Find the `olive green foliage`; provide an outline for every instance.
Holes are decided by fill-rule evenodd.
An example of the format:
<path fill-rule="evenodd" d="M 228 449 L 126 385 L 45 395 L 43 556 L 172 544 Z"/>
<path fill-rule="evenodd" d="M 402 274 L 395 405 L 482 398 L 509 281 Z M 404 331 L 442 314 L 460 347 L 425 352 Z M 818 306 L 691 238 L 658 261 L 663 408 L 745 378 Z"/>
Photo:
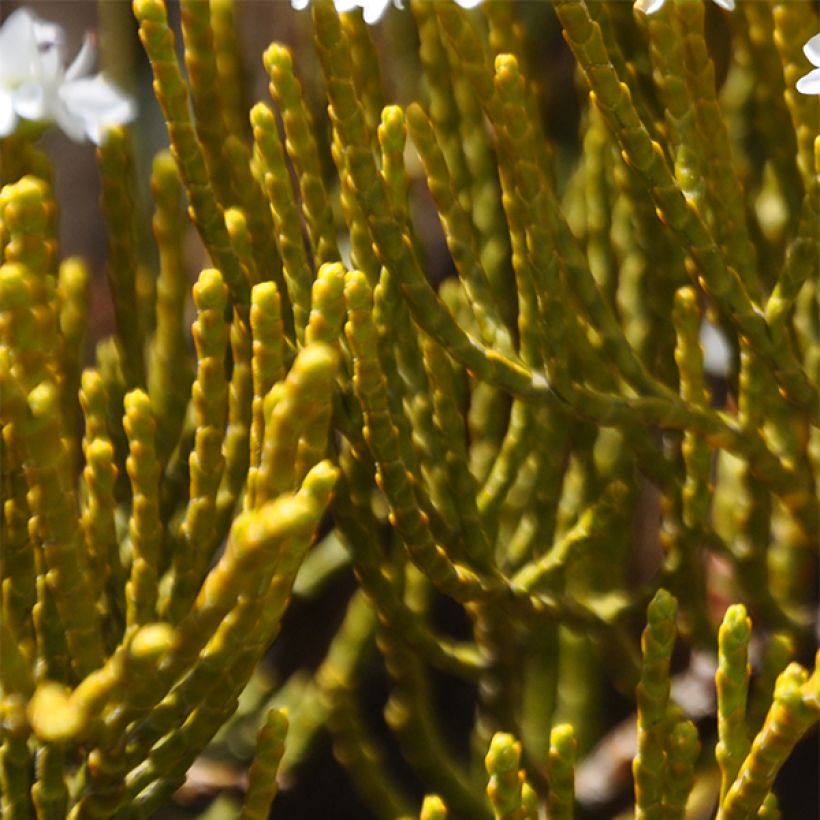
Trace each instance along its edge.
<path fill-rule="evenodd" d="M 98 151 L 116 332 L 85 357 L 90 273 L 81 259 L 61 259 L 48 160 L 24 136 L 0 139 L 0 423 L 2 427 L 2 620 L 0 624 L 1 785 L 3 817 L 148 817 L 172 797 L 196 759 L 228 745 L 248 768 L 244 803 L 230 796 L 233 817 L 276 817 L 277 775 L 298 770 L 325 729 L 361 800 L 381 817 L 570 818 L 587 797 L 582 774 L 615 727 L 604 705 L 614 689 L 633 702 L 634 815 L 650 820 L 716 812 L 722 820 L 780 816 L 774 776 L 820 714 L 819 674 L 790 661 L 811 658 L 817 590 L 820 346 L 819 99 L 797 95 L 793 82 L 807 69 L 800 47 L 820 27 L 813 4 L 739 2 L 732 16 L 698 0 L 671 0 L 650 17 L 622 2 L 485 3 L 470 12 L 447 0 L 411 0 L 376 38 L 357 12 L 338 15 L 331 0 L 317 0 L 292 22 L 316 47 L 313 58 L 274 42 L 263 54 L 271 98 L 244 110 L 237 18 L 256 11 L 235 0 L 181 0 L 182 68 L 163 0 L 134 0 L 134 12 L 170 140 L 150 172 L 155 255 L 140 251 L 141 212 L 131 136 L 111 127 Z M 358 586 L 321 662 L 275 682 L 263 661 L 292 599 L 321 597 L 351 568 Z M 413 794 L 391 762 L 361 688 L 376 673 L 388 681 L 383 723 L 427 792 Z M 443 675 L 473 692 L 473 729 L 458 752 L 435 692 Z M 675 680 L 714 658 L 715 737 Z M 210 261 L 190 291 L 186 232 L 196 230 Z M 723 338 L 725 361 L 716 367 L 700 343 L 704 332 Z M 459 631 L 441 613 L 459 613 Z"/>

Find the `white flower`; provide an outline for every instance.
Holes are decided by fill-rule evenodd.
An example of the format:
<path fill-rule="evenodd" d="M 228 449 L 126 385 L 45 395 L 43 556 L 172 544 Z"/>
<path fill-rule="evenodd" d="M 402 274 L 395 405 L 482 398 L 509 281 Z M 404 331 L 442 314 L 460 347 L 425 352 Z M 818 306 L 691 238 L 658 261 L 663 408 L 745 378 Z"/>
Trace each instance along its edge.
<path fill-rule="evenodd" d="M 0 30 L 0 137 L 13 133 L 21 120 L 36 122 L 56 122 L 69 137 L 77 141 L 87 138 L 99 145 L 105 127 L 124 123 L 134 118 L 136 110 L 135 104 L 101 75 L 88 76 L 97 52 L 92 37 L 87 36 L 79 53 L 68 68 L 64 68 L 64 32 L 59 26 L 39 19 L 27 9 L 20 9 L 11 14 Z"/>
<path fill-rule="evenodd" d="M 374 24 L 380 19 L 389 5 L 391 0 L 334 0 L 334 5 L 339 13 L 348 12 L 358 7 L 362 7 L 364 20 L 367 24 Z M 468 9 L 476 7 L 483 0 L 454 0 L 463 8 Z M 301 10 L 306 8 L 311 0 L 291 0 L 291 4 L 294 9 Z M 403 8 L 403 0 L 392 0 L 393 4 L 398 8 Z"/>
<path fill-rule="evenodd" d="M 803 51 L 806 57 L 815 68 L 797 81 L 796 86 L 797 91 L 804 94 L 820 94 L 820 34 L 816 34 L 803 46 Z"/>
<path fill-rule="evenodd" d="M 704 318 L 701 324 L 699 333 L 703 354 L 704 369 L 707 374 L 714 377 L 725 378 L 729 376 L 732 370 L 733 353 L 729 343 L 723 331 L 715 324 Z"/>
<path fill-rule="evenodd" d="M 634 4 L 634 8 L 649 16 L 657 11 L 665 5 L 666 0 L 635 0 Z M 715 4 L 728 11 L 733 11 L 735 7 L 735 0 L 712 0 Z"/>
<path fill-rule="evenodd" d="M 357 7 L 362 7 L 365 22 L 371 25 L 380 19 L 390 2 L 390 0 L 334 0 L 334 4 L 338 13 L 348 12 Z M 309 4 L 310 0 L 291 0 L 291 4 L 294 9 L 301 10 L 305 9 Z M 399 8 L 403 8 L 403 0 L 393 0 L 394 5 Z"/>

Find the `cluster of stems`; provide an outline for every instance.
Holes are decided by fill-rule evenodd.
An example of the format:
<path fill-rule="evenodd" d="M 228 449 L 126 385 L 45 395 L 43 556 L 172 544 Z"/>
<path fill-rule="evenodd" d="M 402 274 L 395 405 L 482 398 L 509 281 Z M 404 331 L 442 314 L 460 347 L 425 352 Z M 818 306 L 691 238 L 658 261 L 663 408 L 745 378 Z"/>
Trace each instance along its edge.
<path fill-rule="evenodd" d="M 150 203 L 141 201 L 131 134 L 109 127 L 98 153 L 115 334 L 87 344 L 91 274 L 83 259 L 60 257 L 52 173 L 44 153 L 23 135 L 0 139 L 0 426 L 2 437 L 0 564 L 0 815 L 9 818 L 147 818 L 175 794 L 195 760 L 221 743 L 242 751 L 249 774 L 232 816 L 267 818 L 281 773 L 297 773 L 324 731 L 362 802 L 378 817 L 568 819 L 587 802 L 582 768 L 615 729 L 602 704 L 608 689 L 633 699 L 632 782 L 616 783 L 610 798 L 632 788 L 638 818 L 685 818 L 694 801 L 723 820 L 780 816 L 774 777 L 820 714 L 820 687 L 813 647 L 820 509 L 820 145 L 818 100 L 793 93 L 803 43 L 819 26 L 807 3 L 739 3 L 730 31 L 701 0 L 671 0 L 650 17 L 621 2 L 486 3 L 468 12 L 449 0 L 411 0 L 393 22 L 419 50 L 387 53 L 357 11 L 339 14 L 330 0 L 316 0 L 298 22 L 312 37 L 321 79 L 276 42 L 262 56 L 271 97 L 247 110 L 240 88 L 239 0 L 180 0 L 183 68 L 164 0 L 134 0 L 133 11 L 170 142 L 151 165 Z M 322 661 L 273 684 L 266 658 L 292 599 L 311 601 L 343 585 L 352 572 L 357 586 Z M 703 658 L 714 658 L 716 737 L 695 724 L 703 716 L 675 686 Z M 436 689 L 448 677 L 470 694 L 473 725 L 457 749 Z M 551 72 L 560 72 L 581 114 L 556 128 Z M 382 721 L 425 789 L 413 792 L 373 722 Z M 386 680 L 387 702 L 375 719 L 362 693 L 375 674 Z M 211 265 L 194 275 L 185 250 L 196 231 Z M 537 56 L 547 36 L 568 45 L 564 61 Z M 729 66 L 718 82 L 714 49 Z"/>

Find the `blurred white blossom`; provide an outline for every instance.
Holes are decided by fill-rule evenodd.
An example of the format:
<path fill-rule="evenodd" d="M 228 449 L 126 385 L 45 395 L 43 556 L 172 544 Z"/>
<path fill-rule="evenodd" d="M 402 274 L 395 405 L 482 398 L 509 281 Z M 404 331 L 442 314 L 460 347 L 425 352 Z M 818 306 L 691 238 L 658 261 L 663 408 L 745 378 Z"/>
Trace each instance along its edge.
<path fill-rule="evenodd" d="M 27 9 L 23 8 L 12 13 L 0 29 L 0 137 L 11 135 L 23 121 L 42 123 L 54 122 L 73 140 L 80 141 L 86 138 L 99 145 L 104 127 L 122 124 L 133 119 L 136 113 L 135 103 L 100 74 L 88 76 L 96 57 L 96 48 L 92 37 L 87 35 L 80 51 L 69 67 L 65 68 L 65 35 L 60 26 L 40 19 Z"/>
<path fill-rule="evenodd" d="M 730 345 L 723 331 L 714 323 L 704 318 L 700 327 L 700 342 L 703 349 L 704 360 L 704 370 L 709 376 L 724 378 L 728 377 L 732 371 L 733 353 Z"/>
<path fill-rule="evenodd" d="M 363 8 L 363 16 L 366 23 L 373 24 L 377 22 L 390 4 L 391 0 L 333 0 L 338 13 L 348 12 L 358 7 Z M 454 0 L 463 8 L 473 8 L 480 4 L 481 0 Z M 310 0 L 291 0 L 291 4 L 294 9 L 301 10 L 308 7 Z M 398 8 L 404 8 L 403 0 L 392 0 L 393 4 Z"/>
<path fill-rule="evenodd" d="M 634 8 L 647 15 L 651 15 L 662 8 L 667 0 L 635 0 L 634 4 Z M 712 0 L 715 4 L 728 11 L 733 11 L 735 7 L 735 0 Z"/>
<path fill-rule="evenodd" d="M 806 57 L 815 68 L 797 81 L 796 86 L 797 91 L 804 94 L 820 94 L 820 34 L 817 34 L 807 41 L 803 48 L 803 51 Z"/>

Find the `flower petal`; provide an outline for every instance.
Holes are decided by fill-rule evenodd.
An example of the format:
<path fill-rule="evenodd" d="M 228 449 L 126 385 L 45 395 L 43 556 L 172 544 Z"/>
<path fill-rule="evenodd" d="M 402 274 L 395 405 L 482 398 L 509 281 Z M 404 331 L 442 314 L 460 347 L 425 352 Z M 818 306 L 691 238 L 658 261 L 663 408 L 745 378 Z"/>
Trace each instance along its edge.
<path fill-rule="evenodd" d="M 806 57 L 815 67 L 820 68 L 820 34 L 817 34 L 808 40 L 803 47 L 803 51 Z"/>
<path fill-rule="evenodd" d="M 11 94 L 1 89 L 0 90 L 0 137 L 5 137 L 10 135 L 15 130 L 17 122 L 17 116 L 15 112 Z"/>
<path fill-rule="evenodd" d="M 65 32 L 61 26 L 35 16 L 31 22 L 32 34 L 36 43 L 37 60 L 35 73 L 41 83 L 55 85 L 62 82 L 64 70 L 62 65 L 65 61 Z"/>
<path fill-rule="evenodd" d="M 799 79 L 795 86 L 798 92 L 809 95 L 816 94 L 820 94 L 820 66 Z"/>
<path fill-rule="evenodd" d="M 646 15 L 650 15 L 653 14 L 663 7 L 666 0 L 635 0 L 633 8 L 641 12 Z"/>
<path fill-rule="evenodd" d="M 56 122 L 59 128 L 71 139 L 76 142 L 83 142 L 85 138 L 87 129 L 84 117 L 77 112 L 70 110 L 62 101 L 58 101 L 53 110 L 53 118 Z"/>
<path fill-rule="evenodd" d="M 40 50 L 43 51 L 50 49 L 55 49 L 59 52 L 64 48 L 65 40 L 65 33 L 62 27 L 57 24 L 34 17 L 32 21 L 32 26 L 34 37 Z"/>
<path fill-rule="evenodd" d="M 735 8 L 735 0 L 713 0 L 714 3 L 724 9 L 732 12 Z"/>
<path fill-rule="evenodd" d="M 36 73 L 38 81 L 51 88 L 56 88 L 63 81 L 64 75 L 63 57 L 60 49 L 53 46 L 48 46 L 39 50 L 37 70 Z"/>
<path fill-rule="evenodd" d="M 21 8 L 11 14 L 0 29 L 0 83 L 8 87 L 36 77 L 39 64 L 39 54 L 34 22 L 37 18 L 26 8 Z"/>
<path fill-rule="evenodd" d="M 364 20 L 369 25 L 375 24 L 381 18 L 389 4 L 389 0 L 363 0 Z"/>
<path fill-rule="evenodd" d="M 116 111 L 132 119 L 136 112 L 135 106 L 131 99 L 121 92 L 100 73 L 92 77 L 79 79 L 64 83 L 59 90 L 59 97 L 70 109 L 93 114 L 104 114 L 111 111 Z"/>
<path fill-rule="evenodd" d="M 66 71 L 65 76 L 65 81 L 72 81 L 84 76 L 90 72 L 96 58 L 96 48 L 94 36 L 89 33 L 84 38 L 82 47 L 69 67 Z"/>
<path fill-rule="evenodd" d="M 309 3 L 309 0 L 291 0 L 291 5 L 293 9 L 298 10 L 302 10 L 306 9 Z"/>
<path fill-rule="evenodd" d="M 60 124 L 73 139 L 74 125 L 78 119 L 82 122 L 85 135 L 98 145 L 104 127 L 126 123 L 136 116 L 136 105 L 131 99 L 123 94 L 100 73 L 92 78 L 84 78 L 64 83 L 59 90 L 59 97 L 64 111 L 62 116 L 69 128 L 64 127 L 60 117 L 56 118 Z"/>
<path fill-rule="evenodd" d="M 51 111 L 53 104 L 53 97 L 49 97 L 46 86 L 42 83 L 33 81 L 22 84 L 12 94 L 14 108 L 18 116 L 31 121 L 45 121 L 53 118 Z"/>
<path fill-rule="evenodd" d="M 710 321 L 704 319 L 701 324 L 699 336 L 704 356 L 704 371 L 710 375 L 717 377 L 725 377 L 729 375 L 732 369 L 732 350 L 722 330 Z"/>

